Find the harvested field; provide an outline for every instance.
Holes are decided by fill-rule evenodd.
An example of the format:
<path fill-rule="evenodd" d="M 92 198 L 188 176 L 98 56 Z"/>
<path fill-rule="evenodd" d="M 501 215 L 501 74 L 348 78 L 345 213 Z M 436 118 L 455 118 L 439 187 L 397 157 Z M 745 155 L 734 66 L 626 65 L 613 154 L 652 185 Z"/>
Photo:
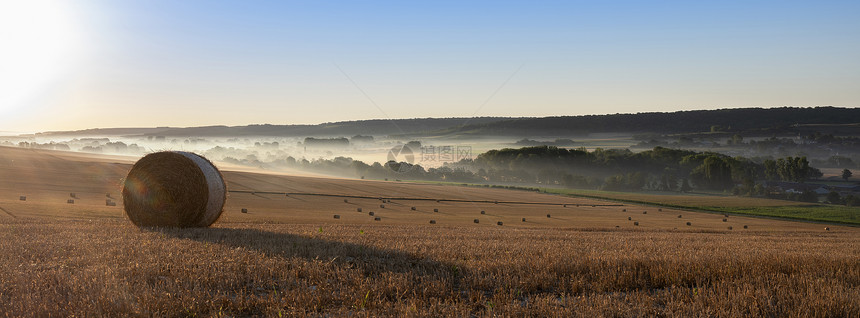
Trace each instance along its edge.
<path fill-rule="evenodd" d="M 587 315 L 635 316 L 652 315 L 695 316 L 705 312 L 715 316 L 856 316 L 860 311 L 860 239 L 854 233 L 791 233 L 751 232 L 719 233 L 621 230 L 517 229 L 510 227 L 461 227 L 402 225 L 219 224 L 210 229 L 139 229 L 123 220 L 97 220 L 89 221 L 1 222 L 0 249 L 7 256 L 0 260 L 0 301 L 7 314 L 40 316 L 60 312 L 70 315 L 289 315 L 447 316 L 522 315 L 552 316 Z"/>
<path fill-rule="evenodd" d="M 137 228 L 123 214 L 118 190 L 131 162 L 115 158 L 70 156 L 65 153 L 0 147 L 0 266 L 0 311 L 7 316 L 45 316 L 59 313 L 70 316 L 247 316 L 251 315 L 466 316 L 595 316 L 698 316 L 858 316 L 860 308 L 860 230 L 850 227 L 806 223 L 655 208 L 523 191 L 455 187 L 438 185 L 224 172 L 230 192 L 223 215 L 213 228 L 193 229 Z M 113 194 L 119 206 L 105 206 L 105 194 Z M 70 192 L 76 192 L 75 204 L 66 204 Z"/>
<path fill-rule="evenodd" d="M 690 212 L 668 208 L 642 215 L 649 207 L 585 198 L 576 198 L 525 191 L 485 188 L 459 187 L 431 184 L 291 176 L 230 171 L 223 171 L 230 193 L 219 223 L 270 223 L 303 224 L 312 223 L 367 224 L 375 222 L 366 214 L 371 211 L 391 224 L 426 224 L 432 218 L 442 225 L 493 226 L 500 221 L 512 227 L 543 228 L 555 227 L 564 228 L 633 228 L 633 223 L 627 221 L 628 216 L 640 224 L 637 228 L 669 230 L 680 228 L 703 230 L 726 231 L 726 226 L 748 226 L 753 230 L 793 231 L 797 230 L 818 231 L 824 227 L 815 224 L 733 216 L 728 223 L 722 222 L 722 215 Z M 135 159 L 94 156 L 91 160 L 78 154 L 0 147 L 0 206 L 19 217 L 104 218 L 125 219 L 120 196 L 122 181 Z M 104 206 L 105 193 L 117 193 L 117 206 Z M 70 192 L 76 192 L 75 204 L 66 204 Z M 836 230 L 850 231 L 855 228 L 835 226 Z M 686 221 L 694 222 L 691 228 L 683 226 Z M 341 214 L 341 219 L 332 219 L 331 214 Z M 27 195 L 27 201 L 18 200 L 21 195 Z M 475 216 L 484 222 L 474 224 Z M 380 198 L 387 202 L 381 209 Z M 519 222 L 523 217 L 533 221 Z M 474 212 L 485 210 L 483 216 Z M 680 214 L 684 215 L 683 221 L 676 217 Z M 250 213 L 240 213 L 244 207 Z M 354 213 L 360 207 L 364 213 Z"/>

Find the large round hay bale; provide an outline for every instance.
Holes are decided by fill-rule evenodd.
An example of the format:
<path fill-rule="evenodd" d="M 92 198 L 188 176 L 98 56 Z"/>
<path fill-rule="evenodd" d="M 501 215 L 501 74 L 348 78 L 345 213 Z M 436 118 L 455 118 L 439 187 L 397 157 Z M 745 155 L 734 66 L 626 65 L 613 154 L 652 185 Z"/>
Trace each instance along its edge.
<path fill-rule="evenodd" d="M 220 217 L 226 198 L 226 185 L 220 171 L 209 161 L 203 157 L 193 153 L 177 151 L 173 152 L 159 152 L 146 155 L 134 164 L 125 180 L 122 192 L 125 213 L 136 226 L 192 227 L 208 227 Z"/>

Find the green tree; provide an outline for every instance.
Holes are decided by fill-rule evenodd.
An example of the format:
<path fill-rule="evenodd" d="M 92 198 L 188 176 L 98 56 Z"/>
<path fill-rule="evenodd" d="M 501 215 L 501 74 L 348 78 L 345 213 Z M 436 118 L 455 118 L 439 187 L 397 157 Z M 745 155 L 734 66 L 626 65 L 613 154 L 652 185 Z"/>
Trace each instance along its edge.
<path fill-rule="evenodd" d="M 785 181 L 789 181 L 791 178 L 790 172 L 791 168 L 790 169 L 791 164 L 790 160 L 786 160 L 785 158 L 780 158 L 776 160 L 776 171 L 778 176 L 780 180 Z"/>
<path fill-rule="evenodd" d="M 765 176 L 766 180 L 771 181 L 777 180 L 779 176 L 777 166 L 777 162 L 773 160 L 768 159 L 763 162 L 765 171 Z"/>
<path fill-rule="evenodd" d="M 832 204 L 840 204 L 842 203 L 842 199 L 838 192 L 834 191 L 830 191 L 826 197 L 828 202 Z"/>
<path fill-rule="evenodd" d="M 693 189 L 692 188 L 688 179 L 684 178 L 685 179 L 682 179 L 679 190 L 680 192 L 685 193 L 689 192 Z"/>
<path fill-rule="evenodd" d="M 796 176 L 795 180 L 798 182 L 803 182 L 810 177 L 810 173 L 811 169 L 809 162 L 805 156 L 801 157 L 795 157 L 795 167 L 796 171 L 795 172 Z"/>
<path fill-rule="evenodd" d="M 627 179 L 625 184 L 627 189 L 635 191 L 641 190 L 645 185 L 647 180 L 645 175 L 641 172 L 637 172 L 633 173 L 627 173 Z"/>
<path fill-rule="evenodd" d="M 860 205 L 860 198 L 857 197 L 853 195 L 847 195 L 843 200 L 846 206 L 851 207 Z"/>
<path fill-rule="evenodd" d="M 803 157 L 791 157 L 781 158 L 776 161 L 776 172 L 782 181 L 803 182 L 811 177 L 816 177 L 819 171 L 809 166 L 809 162 L 805 156 Z M 767 165 L 765 174 L 767 174 Z"/>
<path fill-rule="evenodd" d="M 704 160 L 703 165 L 704 169 L 703 170 L 705 178 L 711 187 L 718 189 L 725 189 L 731 186 L 732 181 L 731 174 L 731 169 L 728 163 L 723 159 L 717 156 L 710 156 Z"/>
<path fill-rule="evenodd" d="M 764 195 L 767 193 L 766 189 L 763 184 L 759 184 L 761 183 L 755 185 L 753 191 L 755 195 L 763 196 Z"/>

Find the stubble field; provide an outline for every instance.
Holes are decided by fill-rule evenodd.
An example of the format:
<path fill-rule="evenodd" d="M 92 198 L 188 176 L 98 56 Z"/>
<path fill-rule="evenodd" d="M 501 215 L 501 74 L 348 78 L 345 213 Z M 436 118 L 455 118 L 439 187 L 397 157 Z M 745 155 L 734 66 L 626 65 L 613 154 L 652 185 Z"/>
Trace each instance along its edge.
<path fill-rule="evenodd" d="M 0 147 L 0 296 L 0 313 L 9 316 L 94 316 L 141 315 L 145 316 L 354 315 L 477 316 L 502 315 L 569 316 L 573 314 L 611 316 L 860 316 L 860 237 L 856 228 L 815 224 L 681 211 L 519 191 L 356 180 L 313 178 L 225 171 L 230 193 L 224 215 L 212 229 L 138 229 L 124 218 L 119 192 L 121 181 L 131 164 L 121 158 L 95 157 Z M 106 207 L 106 200 L 120 203 Z"/>

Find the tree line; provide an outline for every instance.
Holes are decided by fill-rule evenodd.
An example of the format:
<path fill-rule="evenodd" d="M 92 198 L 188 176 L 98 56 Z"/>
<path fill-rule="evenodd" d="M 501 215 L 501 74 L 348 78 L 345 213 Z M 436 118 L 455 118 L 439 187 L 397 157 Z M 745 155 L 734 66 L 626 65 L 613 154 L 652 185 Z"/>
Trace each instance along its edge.
<path fill-rule="evenodd" d="M 800 182 L 821 176 L 821 172 L 809 164 L 805 157 L 790 157 L 766 160 L 758 162 L 742 157 L 732 157 L 717 153 L 655 147 L 651 150 L 635 153 L 627 149 L 597 149 L 590 151 L 583 148 L 569 149 L 550 146 L 527 147 L 491 150 L 472 159 L 466 159 L 436 168 L 426 168 L 418 164 L 394 161 L 369 164 L 349 158 L 340 157 L 330 160 L 297 160 L 290 157 L 274 164 L 307 170 L 378 179 L 402 179 L 505 184 L 532 184 L 578 188 L 633 191 L 644 190 L 679 191 L 706 190 L 727 191 L 744 184 L 754 187 L 756 183 L 766 180 Z"/>

